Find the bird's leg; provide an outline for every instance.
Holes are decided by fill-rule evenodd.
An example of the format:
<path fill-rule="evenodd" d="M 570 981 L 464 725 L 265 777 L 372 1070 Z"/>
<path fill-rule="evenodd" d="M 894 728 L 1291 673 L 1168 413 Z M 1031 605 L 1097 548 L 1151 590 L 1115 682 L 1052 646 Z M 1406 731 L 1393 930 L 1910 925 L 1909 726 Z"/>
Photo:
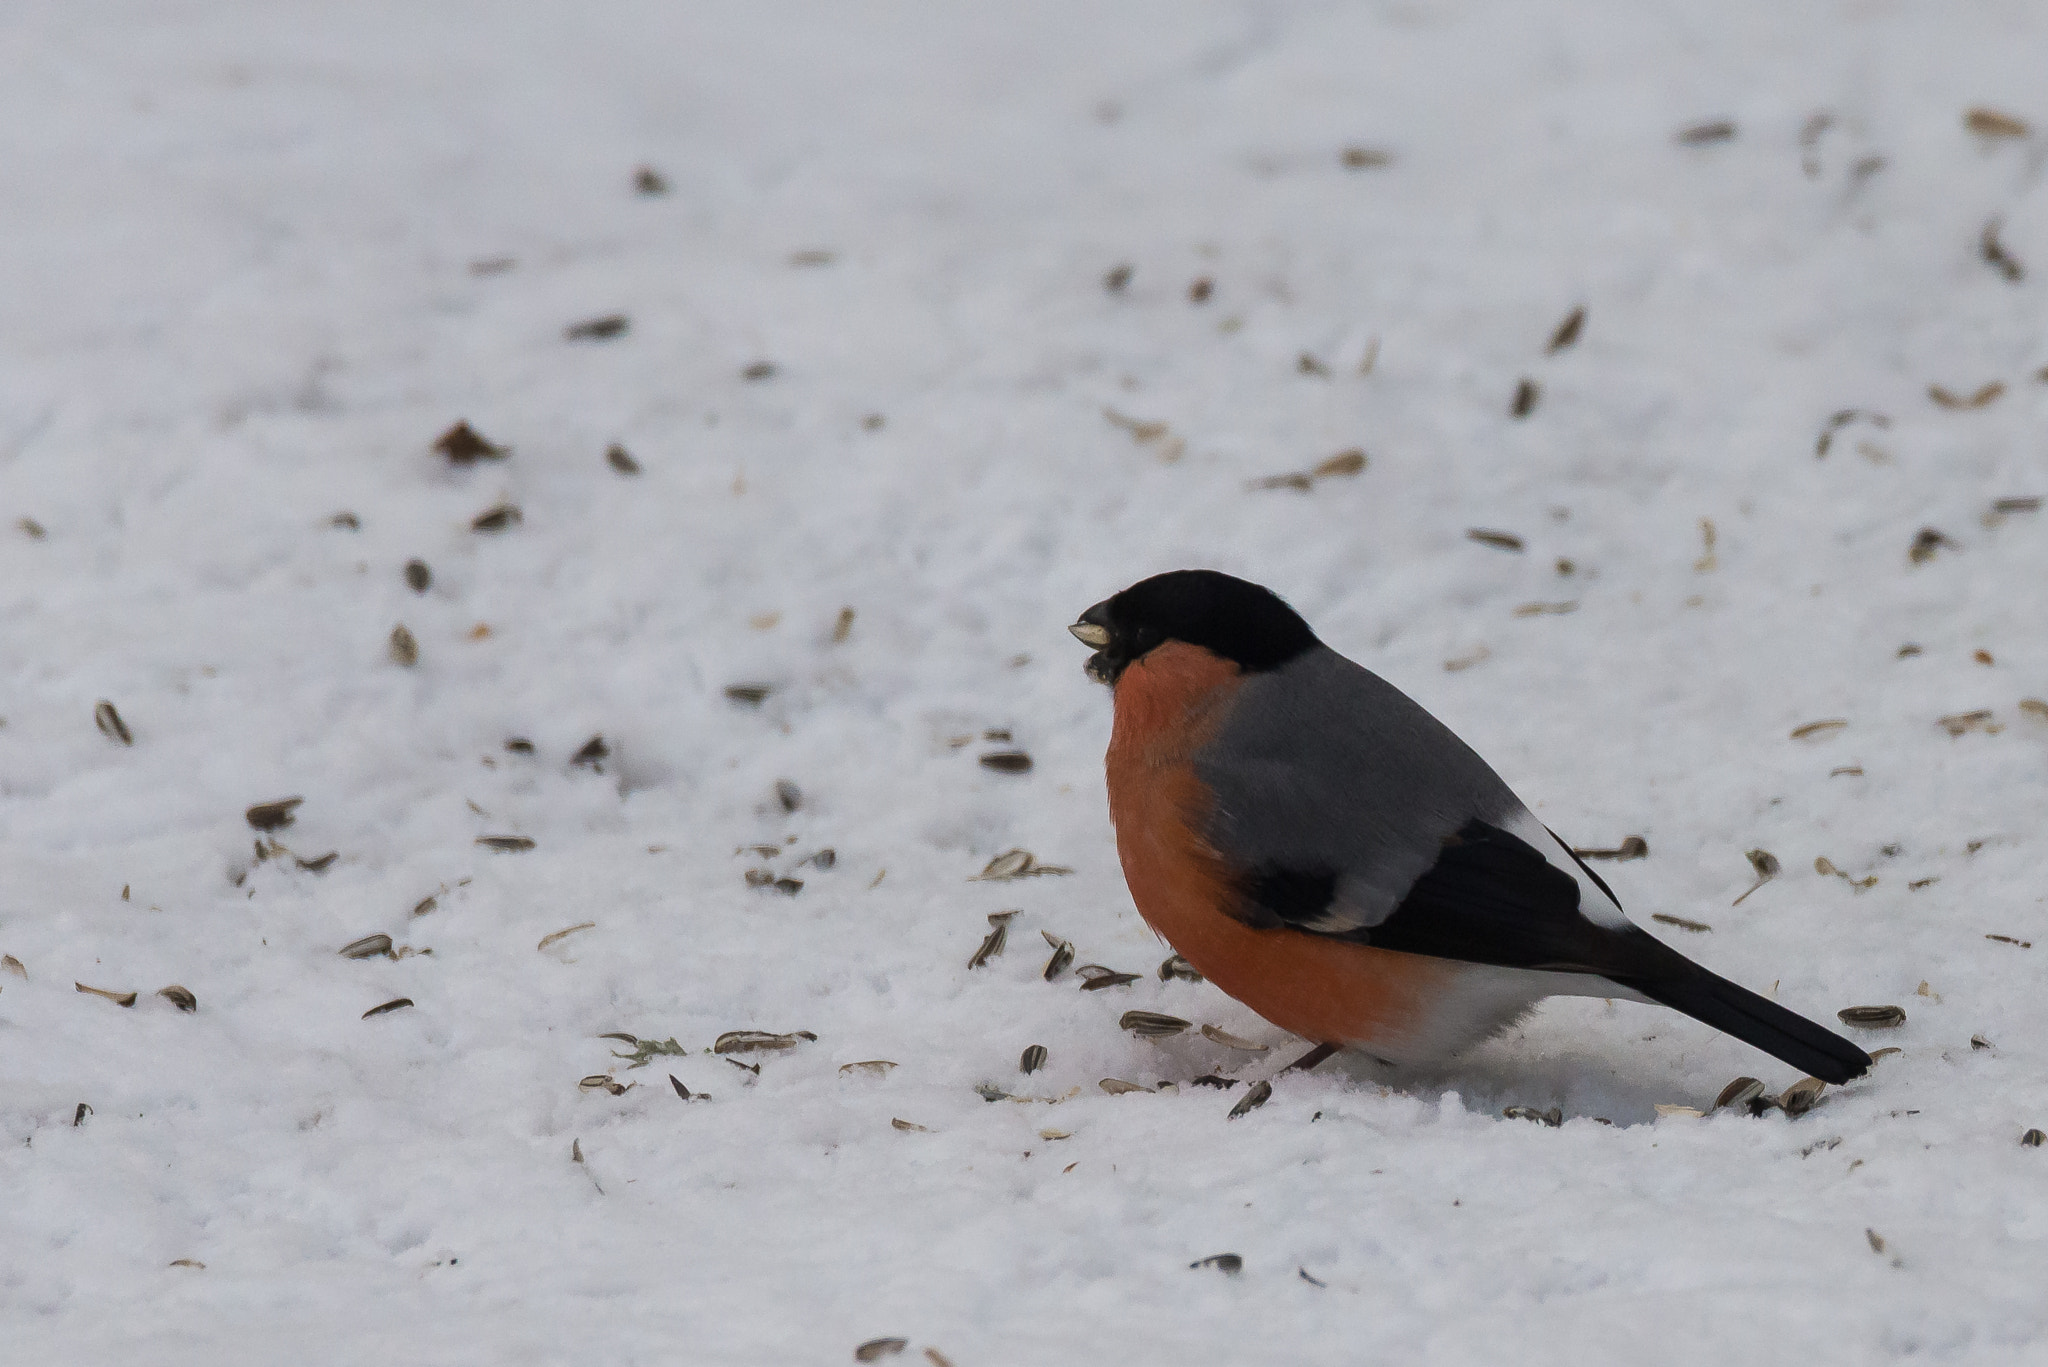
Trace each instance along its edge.
<path fill-rule="evenodd" d="M 1296 1071 L 1307 1071 L 1313 1069 L 1338 1051 L 1340 1046 L 1328 1043 L 1318 1045 L 1282 1069 L 1282 1073 Z"/>

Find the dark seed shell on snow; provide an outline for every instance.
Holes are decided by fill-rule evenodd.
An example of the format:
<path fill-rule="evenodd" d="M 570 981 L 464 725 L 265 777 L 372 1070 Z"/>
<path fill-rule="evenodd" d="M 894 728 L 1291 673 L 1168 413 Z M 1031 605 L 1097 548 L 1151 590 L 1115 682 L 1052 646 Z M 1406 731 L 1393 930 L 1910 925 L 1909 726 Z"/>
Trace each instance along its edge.
<path fill-rule="evenodd" d="M 388 955 L 392 952 L 393 942 L 388 934 L 376 933 L 357 940 L 343 947 L 339 952 L 341 957 L 353 959 L 365 959 L 381 955 Z"/>
<path fill-rule="evenodd" d="M 1895 1005 L 1845 1007 L 1837 1013 L 1839 1020 L 1845 1024 L 1865 1028 L 1895 1028 L 1904 1024 L 1907 1018 L 1904 1009 Z"/>
<path fill-rule="evenodd" d="M 1022 1053 L 1019 1064 L 1019 1071 L 1027 1075 L 1037 1071 L 1045 1065 L 1049 1053 L 1044 1045 L 1034 1044 L 1026 1048 Z"/>

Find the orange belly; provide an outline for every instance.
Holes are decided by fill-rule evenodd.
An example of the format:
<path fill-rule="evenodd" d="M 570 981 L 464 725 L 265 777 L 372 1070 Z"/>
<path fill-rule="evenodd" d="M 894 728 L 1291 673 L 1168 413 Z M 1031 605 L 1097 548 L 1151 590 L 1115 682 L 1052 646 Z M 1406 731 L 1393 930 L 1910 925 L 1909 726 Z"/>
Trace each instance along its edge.
<path fill-rule="evenodd" d="M 1289 929 L 1254 929 L 1228 914 L 1238 895 L 1226 865 L 1201 835 L 1210 800 L 1193 767 L 1192 755 L 1213 733 L 1236 691 L 1237 668 L 1197 648 L 1172 642 L 1131 665 L 1117 684 L 1116 719 L 1107 764 L 1110 807 L 1122 865 L 1135 903 L 1146 922 L 1215 985 L 1281 1028 L 1318 1043 L 1355 1044 L 1405 1053 L 1428 1019 L 1431 1004 L 1449 985 L 1461 966 L 1449 962 L 1336 941 Z"/>

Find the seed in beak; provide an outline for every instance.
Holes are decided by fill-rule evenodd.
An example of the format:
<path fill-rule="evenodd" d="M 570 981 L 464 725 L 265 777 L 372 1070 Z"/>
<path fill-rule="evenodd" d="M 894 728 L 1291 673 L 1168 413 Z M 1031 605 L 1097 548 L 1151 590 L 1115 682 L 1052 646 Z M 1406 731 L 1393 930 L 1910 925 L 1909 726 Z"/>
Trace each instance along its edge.
<path fill-rule="evenodd" d="M 1068 629 L 1074 637 L 1092 649 L 1102 649 L 1109 645 L 1112 633 L 1105 627 L 1095 623 L 1083 621 L 1071 625 Z"/>

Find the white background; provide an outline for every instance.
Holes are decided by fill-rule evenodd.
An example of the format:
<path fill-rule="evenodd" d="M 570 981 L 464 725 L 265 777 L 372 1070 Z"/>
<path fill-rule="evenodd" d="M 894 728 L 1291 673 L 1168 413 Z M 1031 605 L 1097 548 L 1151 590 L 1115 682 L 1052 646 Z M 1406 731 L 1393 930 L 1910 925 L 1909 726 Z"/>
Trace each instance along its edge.
<path fill-rule="evenodd" d="M 0 946 L 28 975 L 0 974 L 0 1318 L 18 1362 L 836 1363 L 887 1334 L 956 1363 L 2035 1362 L 2048 1333 L 2048 1154 L 2017 1141 L 2048 1118 L 2041 998 L 2048 720 L 2017 705 L 2048 696 L 2048 512 L 1986 518 L 1994 498 L 2046 493 L 2048 138 L 1972 135 L 1963 113 L 1986 104 L 2043 128 L 2048 15 L 2028 4 L 1603 4 L 836 6 L 14 4 L 0 32 Z M 1166 983 L 1116 867 L 1098 768 L 1110 714 L 1064 624 L 1141 574 L 1199 563 L 1271 584 L 1334 645 L 1416 695 L 1486 754 L 1549 824 L 1582 846 L 1644 835 L 1649 859 L 1605 868 L 1625 904 L 1703 962 L 1829 1024 L 1843 1005 L 1901 1003 L 1900 1053 L 1799 1120 L 1655 1117 L 1782 1065 L 1667 1011 L 1573 1001 L 1430 1075 L 1325 1065 L 1239 1121 L 1197 1074 L 1266 1075 L 1295 1043 L 1205 985 Z M 1272 1056 L 1120 1033 L 1125 1009 L 1158 1009 L 1271 1043 Z M 1098 994 L 1040 980 L 1045 929 L 1141 982 Z M 284 843 L 328 870 L 252 858 L 249 803 L 304 796 Z M 705 1050 L 741 1027 L 818 1035 L 747 1075 Z M 1355 446 L 1369 467 L 1302 491 L 1246 487 Z M 455 470 L 430 445 L 460 417 L 513 453 Z M 1011 885 L 966 880 L 1013 845 L 1075 872 Z M 688 1054 L 627 1071 L 603 1031 L 678 1041 Z M 1019 907 L 1006 955 L 968 972 L 988 912 Z M 431 955 L 349 962 L 336 949 L 379 930 Z M 794 898 L 743 883 L 831 846 Z M 978 767 L 990 727 L 1035 757 L 1027 776 Z M 2027 277 L 2013 284 L 1979 257 L 1991 218 Z M 571 343 L 564 326 L 616 311 L 625 337 Z M 1733 909 L 1760 846 L 1785 874 Z M 467 524 L 502 499 L 524 522 L 493 536 Z M 1506 1105 L 1562 1108 L 1562 1129 L 1499 1118 Z M 98 699 L 121 709 L 132 748 L 94 729 Z M 600 774 L 569 761 L 594 733 L 614 750 Z M 1573 306 L 1588 312 L 1575 347 L 1544 353 Z M 385 655 L 398 622 L 420 642 L 409 671 Z M 1678 130 L 1721 118 L 1734 138 L 1690 146 Z M 1952 739 L 1937 719 L 1979 708 L 1991 724 Z M 1521 554 L 1467 540 L 1472 526 L 1517 533 Z M 775 685 L 758 710 L 725 699 L 742 680 Z M 1526 420 L 1507 413 L 1521 376 L 1542 390 Z M 1981 410 L 1931 403 L 1997 381 Z M 1105 1096 L 1112 1075 L 1181 1091 Z M 1103 411 L 1169 428 L 1141 443 Z M 127 1011 L 72 984 L 142 993 Z M 1860 418 L 1814 455 L 1831 412 Z M 1922 526 L 1953 543 L 1909 562 Z"/>

